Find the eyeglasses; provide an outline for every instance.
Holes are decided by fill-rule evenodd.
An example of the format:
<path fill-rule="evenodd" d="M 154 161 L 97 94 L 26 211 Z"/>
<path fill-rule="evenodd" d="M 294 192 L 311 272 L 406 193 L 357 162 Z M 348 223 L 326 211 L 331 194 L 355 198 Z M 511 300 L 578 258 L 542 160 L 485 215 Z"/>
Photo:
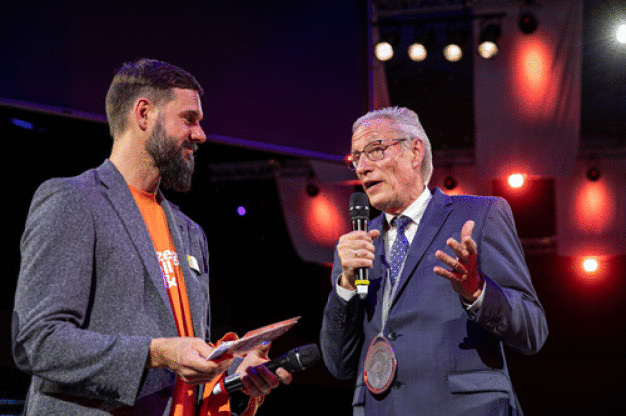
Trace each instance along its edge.
<path fill-rule="evenodd" d="M 408 138 L 400 138 L 398 139 L 390 139 L 391 143 L 385 143 L 385 140 L 375 140 L 367 144 L 362 151 L 355 151 L 346 157 L 346 163 L 349 169 L 355 170 L 359 163 L 360 158 L 363 153 L 369 161 L 377 161 L 382 160 L 385 156 L 384 152 L 389 147 L 401 142 L 411 140 Z"/>

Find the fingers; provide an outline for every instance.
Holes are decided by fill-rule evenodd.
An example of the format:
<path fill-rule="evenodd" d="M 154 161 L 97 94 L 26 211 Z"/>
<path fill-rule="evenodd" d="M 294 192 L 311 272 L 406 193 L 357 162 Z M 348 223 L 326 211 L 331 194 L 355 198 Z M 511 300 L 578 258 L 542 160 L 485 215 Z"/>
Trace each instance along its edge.
<path fill-rule="evenodd" d="M 283 368 L 281 367 L 276 370 L 275 374 L 279 379 L 281 383 L 287 385 L 291 383 L 292 381 L 292 374 Z"/>
<path fill-rule="evenodd" d="M 192 384 L 207 382 L 211 380 L 228 369 L 232 362 L 232 358 L 217 362 L 205 359 L 214 349 L 200 338 L 182 337 L 176 337 L 174 338 L 158 338 L 151 341 L 149 354 L 147 365 L 150 368 L 167 368 L 173 371 L 186 382 Z"/>
<path fill-rule="evenodd" d="M 457 280 L 459 275 L 465 275 L 469 272 L 467 268 L 464 264 L 460 262 L 458 258 L 453 258 L 448 255 L 444 252 L 439 249 L 434 255 L 452 270 L 448 270 L 438 266 L 434 267 L 434 272 L 437 274 L 447 278 Z"/>
<path fill-rule="evenodd" d="M 265 342 L 261 344 L 256 348 L 256 351 L 260 359 L 266 360 L 270 360 L 268 355 L 271 348 L 271 342 Z"/>
<path fill-rule="evenodd" d="M 461 235 L 461 242 L 463 246 L 467 249 L 470 255 L 477 254 L 477 246 L 471 235 L 475 224 L 473 220 L 468 220 L 462 228 Z"/>
<path fill-rule="evenodd" d="M 244 386 L 243 388 L 243 392 L 251 396 L 267 395 L 268 394 L 282 383 L 285 384 L 290 384 L 292 380 L 292 375 L 282 367 L 277 369 L 275 373 L 271 372 L 264 364 L 252 367 L 248 367 L 242 375 L 241 380 Z"/>
<path fill-rule="evenodd" d="M 474 221 L 468 220 L 470 221 L 465 222 L 462 228 L 461 233 L 461 243 L 457 242 L 456 240 L 452 238 L 448 239 L 446 244 L 454 251 L 458 258 L 464 261 L 470 256 L 477 254 L 477 246 L 471 235 L 475 224 Z"/>
<path fill-rule="evenodd" d="M 342 265 L 344 276 L 353 282 L 355 270 L 359 268 L 371 268 L 375 257 L 374 253 L 375 249 L 373 242 L 380 234 L 379 230 L 372 230 L 368 232 L 362 231 L 354 231 L 344 235 L 340 238 L 337 247 L 338 254 Z"/>
<path fill-rule="evenodd" d="M 263 365 L 254 367 L 250 367 L 246 370 L 245 374 L 241 379 L 244 386 L 244 393 L 253 396 L 267 395 L 280 384 L 279 378 Z"/>

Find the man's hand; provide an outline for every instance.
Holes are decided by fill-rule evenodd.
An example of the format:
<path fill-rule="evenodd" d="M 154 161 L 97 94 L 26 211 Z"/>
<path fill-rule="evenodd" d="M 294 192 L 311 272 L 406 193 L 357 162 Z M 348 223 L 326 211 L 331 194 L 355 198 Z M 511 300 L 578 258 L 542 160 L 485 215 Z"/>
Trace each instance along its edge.
<path fill-rule="evenodd" d="M 280 383 L 286 384 L 290 384 L 292 380 L 292 375 L 282 367 L 277 369 L 275 374 L 270 371 L 266 367 L 261 365 L 269 361 L 268 354 L 271 344 L 268 343 L 248 353 L 237 369 L 237 373 L 241 373 L 241 380 L 244 386 L 243 392 L 251 396 L 257 396 L 269 394 L 271 390 L 279 386 Z"/>
<path fill-rule="evenodd" d="M 355 270 L 359 268 L 369 268 L 373 267 L 374 254 L 375 248 L 372 241 L 380 235 L 380 230 L 370 230 L 369 232 L 361 231 L 353 231 L 340 237 L 337 246 L 338 253 L 342 266 L 343 271 L 339 284 L 343 287 L 349 290 L 357 290 L 354 284 L 355 278 Z"/>
<path fill-rule="evenodd" d="M 435 253 L 436 257 L 452 269 L 448 270 L 438 266 L 434 267 L 433 271 L 437 274 L 450 280 L 454 291 L 458 293 L 465 300 L 471 303 L 477 300 L 481 293 L 484 280 L 481 275 L 477 272 L 477 246 L 471 236 L 475 223 L 470 220 L 463 225 L 461 232 L 461 243 L 457 242 L 454 238 L 447 239 L 447 246 L 451 248 L 456 254 L 456 259 L 449 256 L 440 249 Z"/>
<path fill-rule="evenodd" d="M 217 362 L 206 359 L 214 349 L 200 338 L 182 337 L 176 337 L 174 338 L 156 338 L 151 341 L 150 347 L 150 351 L 147 363 L 147 368 L 167 368 L 172 370 L 184 381 L 190 384 L 198 384 L 208 382 L 227 370 L 232 363 L 232 358 Z"/>

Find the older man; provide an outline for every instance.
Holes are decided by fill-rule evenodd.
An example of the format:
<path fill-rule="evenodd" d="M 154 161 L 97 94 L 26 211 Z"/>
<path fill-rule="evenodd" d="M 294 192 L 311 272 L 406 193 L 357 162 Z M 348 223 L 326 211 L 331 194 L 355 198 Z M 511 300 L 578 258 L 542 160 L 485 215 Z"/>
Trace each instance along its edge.
<path fill-rule="evenodd" d="M 445 195 L 437 188 L 431 190 L 427 188 L 433 168 L 430 142 L 416 114 L 406 108 L 385 108 L 367 114 L 356 121 L 353 127 L 351 162 L 372 206 L 383 212 L 369 223 L 369 231 L 353 231 L 342 236 L 338 241 L 332 274 L 334 285 L 325 309 L 321 334 L 321 343 L 324 360 L 331 373 L 337 378 L 357 378 L 353 404 L 354 415 L 499 415 L 522 414 L 508 373 L 503 346 L 525 354 L 534 354 L 542 347 L 548 333 L 545 315 L 532 284 L 509 206 L 501 198 Z M 368 267 L 370 284 L 365 300 L 356 295 L 355 270 Z"/>

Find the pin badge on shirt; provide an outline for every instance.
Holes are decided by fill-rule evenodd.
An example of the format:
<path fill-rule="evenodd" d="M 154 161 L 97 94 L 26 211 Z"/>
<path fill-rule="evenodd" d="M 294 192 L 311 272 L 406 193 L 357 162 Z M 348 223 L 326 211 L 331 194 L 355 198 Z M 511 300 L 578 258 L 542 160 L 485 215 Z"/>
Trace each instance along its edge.
<path fill-rule="evenodd" d="M 193 256 L 191 255 L 187 255 L 187 258 L 190 268 L 195 271 L 199 273 L 200 272 L 198 260 Z"/>

